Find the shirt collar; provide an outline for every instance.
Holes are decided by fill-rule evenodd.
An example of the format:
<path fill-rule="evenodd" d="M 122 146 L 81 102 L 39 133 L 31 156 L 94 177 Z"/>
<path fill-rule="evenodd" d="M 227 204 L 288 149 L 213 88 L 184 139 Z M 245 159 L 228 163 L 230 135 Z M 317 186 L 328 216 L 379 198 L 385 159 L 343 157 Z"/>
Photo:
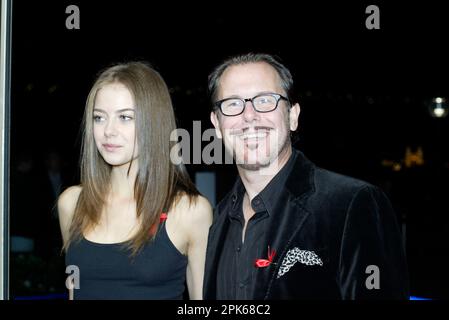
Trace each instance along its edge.
<path fill-rule="evenodd" d="M 251 202 L 252 207 L 256 213 L 262 211 L 267 211 L 270 216 L 274 207 L 281 193 L 282 193 L 287 180 L 293 168 L 299 152 L 296 149 L 292 148 L 292 153 L 289 158 L 289 159 L 282 169 L 275 175 L 267 185 L 259 194 L 255 196 Z M 232 218 L 238 215 L 242 207 L 243 197 L 246 191 L 240 177 L 238 178 L 232 192 L 231 198 L 232 204 L 232 210 L 228 213 Z"/>

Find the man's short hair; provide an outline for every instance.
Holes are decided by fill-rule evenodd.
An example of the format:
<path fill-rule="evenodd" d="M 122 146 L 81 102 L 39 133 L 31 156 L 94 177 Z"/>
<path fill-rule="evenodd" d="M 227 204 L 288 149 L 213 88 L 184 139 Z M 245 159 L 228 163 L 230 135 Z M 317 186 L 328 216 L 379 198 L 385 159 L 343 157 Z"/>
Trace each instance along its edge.
<path fill-rule="evenodd" d="M 293 79 L 290 72 L 280 61 L 270 54 L 260 53 L 248 53 L 246 54 L 232 56 L 224 61 L 214 69 L 208 78 L 208 87 L 210 98 L 213 104 L 217 99 L 217 93 L 220 80 L 223 73 L 227 68 L 236 65 L 240 65 L 263 62 L 268 64 L 276 70 L 280 78 L 281 82 L 280 84 L 286 94 L 288 99 L 293 103 Z"/>

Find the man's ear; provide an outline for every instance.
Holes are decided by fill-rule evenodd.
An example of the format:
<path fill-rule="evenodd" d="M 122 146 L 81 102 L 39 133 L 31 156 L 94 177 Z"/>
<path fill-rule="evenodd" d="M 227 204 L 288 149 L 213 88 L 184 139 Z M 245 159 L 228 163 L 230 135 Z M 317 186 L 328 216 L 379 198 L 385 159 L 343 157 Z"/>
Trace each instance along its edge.
<path fill-rule="evenodd" d="M 210 119 L 215 128 L 216 136 L 220 139 L 222 139 L 223 138 L 221 132 L 221 130 L 217 113 L 212 111 L 210 114 Z"/>
<path fill-rule="evenodd" d="M 300 107 L 298 103 L 297 103 L 290 108 L 289 117 L 290 129 L 291 131 L 295 131 L 298 127 L 298 120 L 300 112 Z"/>

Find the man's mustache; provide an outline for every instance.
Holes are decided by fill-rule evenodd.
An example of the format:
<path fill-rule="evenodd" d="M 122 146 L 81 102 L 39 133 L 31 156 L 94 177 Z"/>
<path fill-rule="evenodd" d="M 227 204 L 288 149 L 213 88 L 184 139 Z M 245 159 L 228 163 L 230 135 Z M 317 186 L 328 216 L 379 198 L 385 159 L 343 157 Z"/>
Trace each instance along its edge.
<path fill-rule="evenodd" d="M 246 134 L 250 132 L 265 131 L 269 131 L 274 129 L 274 128 L 266 126 L 255 126 L 253 127 L 248 127 L 236 129 L 230 129 L 230 132 L 228 132 L 232 135 L 241 135 Z"/>

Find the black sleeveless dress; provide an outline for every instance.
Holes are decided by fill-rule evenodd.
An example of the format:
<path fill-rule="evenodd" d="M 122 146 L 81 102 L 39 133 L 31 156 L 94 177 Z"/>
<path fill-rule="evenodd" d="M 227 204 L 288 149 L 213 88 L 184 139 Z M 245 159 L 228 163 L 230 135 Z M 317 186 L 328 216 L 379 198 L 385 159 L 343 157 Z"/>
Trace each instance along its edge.
<path fill-rule="evenodd" d="M 130 251 L 123 247 L 123 243 L 105 244 L 92 242 L 84 238 L 77 242 L 70 245 L 66 254 L 66 266 L 73 265 L 79 267 L 79 289 L 74 289 L 74 299 L 163 299 L 167 300 L 182 299 L 185 288 L 185 281 L 187 262 L 187 257 L 181 254 L 168 237 L 164 220 L 161 224 L 154 240 L 148 244 L 134 257 L 130 257 Z"/>

